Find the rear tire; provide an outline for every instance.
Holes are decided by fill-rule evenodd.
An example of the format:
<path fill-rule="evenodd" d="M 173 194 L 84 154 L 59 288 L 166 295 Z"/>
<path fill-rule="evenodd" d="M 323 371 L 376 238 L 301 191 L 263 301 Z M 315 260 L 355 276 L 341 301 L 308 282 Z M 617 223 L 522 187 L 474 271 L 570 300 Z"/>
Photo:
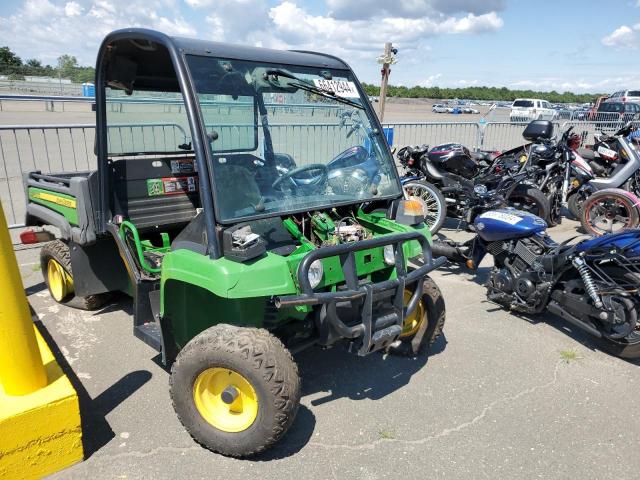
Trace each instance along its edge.
<path fill-rule="evenodd" d="M 631 199 L 621 193 L 602 191 L 593 194 L 587 198 L 584 202 L 580 218 L 582 226 L 586 233 L 596 236 L 601 236 L 605 234 L 617 232 L 630 228 L 636 228 L 640 221 L 640 212 Z M 621 225 L 620 227 L 614 230 L 614 221 Z"/>
<path fill-rule="evenodd" d="M 403 188 L 407 194 L 418 198 L 424 203 L 426 208 L 425 215 L 425 224 L 427 224 L 432 235 L 436 234 L 443 226 L 446 216 L 446 199 L 439 189 L 434 185 L 428 182 L 420 180 L 417 180 L 404 183 Z"/>
<path fill-rule="evenodd" d="M 44 245 L 41 250 L 40 255 L 40 263 L 43 276 L 51 296 L 56 302 L 84 310 L 96 310 L 105 304 L 110 299 L 110 293 L 105 293 L 85 296 L 81 297 L 74 294 L 73 285 L 73 274 L 71 264 L 69 246 L 61 240 L 55 240 Z"/>
<path fill-rule="evenodd" d="M 444 298 L 438 286 L 430 277 L 426 276 L 423 282 L 423 293 L 421 302 L 416 309 L 423 308 L 423 317 L 413 333 L 410 328 L 407 335 L 401 337 L 397 343 L 389 347 L 388 352 L 396 355 L 409 356 L 416 356 L 432 346 L 442 333 L 444 326 L 446 314 Z"/>
<path fill-rule="evenodd" d="M 196 336 L 179 353 L 171 371 L 170 390 L 173 405 L 179 419 L 193 439 L 206 448 L 224 455 L 236 457 L 246 457 L 262 452 L 278 441 L 286 432 L 293 422 L 299 406 L 300 394 L 300 382 L 297 367 L 290 353 L 280 341 L 264 329 L 238 327 L 225 324 L 220 324 L 209 328 Z M 229 388 L 236 390 L 239 405 L 235 399 L 230 402 L 223 397 Z M 208 376 L 214 378 L 208 383 L 204 382 Z"/>
<path fill-rule="evenodd" d="M 509 197 L 508 204 L 516 208 L 536 215 L 544 220 L 549 224 L 550 206 L 549 201 L 542 191 L 534 186 L 520 184 L 516 187 Z"/>
<path fill-rule="evenodd" d="M 619 340 L 604 339 L 599 339 L 599 342 L 603 350 L 621 358 L 630 359 L 635 359 L 640 358 L 640 327 L 637 325 L 635 330 L 625 337 Z M 624 278 L 628 281 L 638 284 L 640 284 L 640 274 L 630 273 L 625 273 Z M 635 316 L 637 320 L 640 309 L 640 302 L 635 300 L 635 307 L 630 311 L 628 313 Z"/>

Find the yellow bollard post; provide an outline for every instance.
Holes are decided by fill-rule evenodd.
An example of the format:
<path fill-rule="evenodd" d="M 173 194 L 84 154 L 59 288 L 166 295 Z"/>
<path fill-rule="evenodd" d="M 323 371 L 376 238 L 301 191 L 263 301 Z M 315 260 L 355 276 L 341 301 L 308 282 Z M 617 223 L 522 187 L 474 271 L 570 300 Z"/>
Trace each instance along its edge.
<path fill-rule="evenodd" d="M 0 302 L 0 382 L 6 394 L 11 395 L 25 395 L 47 386 L 47 377 L 34 331 L 34 327 L 12 244 L 3 210 L 0 203 L 0 294 L 2 298 Z"/>

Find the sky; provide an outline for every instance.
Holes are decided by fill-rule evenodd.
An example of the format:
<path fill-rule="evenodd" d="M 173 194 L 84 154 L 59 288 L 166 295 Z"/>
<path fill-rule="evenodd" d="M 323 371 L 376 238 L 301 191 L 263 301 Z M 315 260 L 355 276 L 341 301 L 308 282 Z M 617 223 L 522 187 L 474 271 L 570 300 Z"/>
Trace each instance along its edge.
<path fill-rule="evenodd" d="M 0 0 L 0 46 L 8 46 L 24 59 L 36 58 L 53 65 L 61 54 L 75 55 L 82 65 L 93 65 L 101 39 L 111 30 L 135 26 L 152 28 L 169 34 L 273 48 L 313 50 L 337 55 L 348 62 L 362 81 L 380 83 L 380 66 L 375 62 L 388 40 L 398 48 L 397 63 L 392 68 L 390 84 L 456 87 L 480 85 L 527 89 L 606 93 L 625 88 L 640 89 L 640 67 L 636 60 L 640 47 L 640 0 L 536 0 L 130 0 Z"/>

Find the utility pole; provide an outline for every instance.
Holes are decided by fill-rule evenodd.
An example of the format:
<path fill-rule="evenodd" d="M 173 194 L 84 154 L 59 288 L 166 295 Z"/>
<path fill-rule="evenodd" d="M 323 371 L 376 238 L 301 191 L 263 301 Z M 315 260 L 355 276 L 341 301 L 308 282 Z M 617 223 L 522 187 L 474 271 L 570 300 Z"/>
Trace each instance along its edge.
<path fill-rule="evenodd" d="M 384 118 L 384 114 L 386 99 L 388 80 L 391 71 L 389 66 L 396 63 L 396 59 L 397 49 L 393 47 L 391 42 L 386 42 L 383 55 L 379 56 L 377 60 L 382 65 L 381 74 L 381 83 L 379 103 L 379 118 L 381 123 Z"/>
<path fill-rule="evenodd" d="M 58 60 L 58 75 L 59 79 L 60 95 L 63 95 L 62 76 L 62 70 L 61 72 L 62 66 L 61 57 L 59 57 Z"/>

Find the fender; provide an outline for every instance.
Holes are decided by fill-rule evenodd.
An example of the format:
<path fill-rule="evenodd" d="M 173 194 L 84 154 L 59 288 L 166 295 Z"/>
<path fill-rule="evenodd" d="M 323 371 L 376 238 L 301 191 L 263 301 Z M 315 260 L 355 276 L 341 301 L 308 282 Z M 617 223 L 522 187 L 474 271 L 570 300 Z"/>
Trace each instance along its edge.
<path fill-rule="evenodd" d="M 419 176 L 407 176 L 401 178 L 401 184 L 404 185 L 407 183 L 414 181 L 421 181 L 423 177 Z"/>

